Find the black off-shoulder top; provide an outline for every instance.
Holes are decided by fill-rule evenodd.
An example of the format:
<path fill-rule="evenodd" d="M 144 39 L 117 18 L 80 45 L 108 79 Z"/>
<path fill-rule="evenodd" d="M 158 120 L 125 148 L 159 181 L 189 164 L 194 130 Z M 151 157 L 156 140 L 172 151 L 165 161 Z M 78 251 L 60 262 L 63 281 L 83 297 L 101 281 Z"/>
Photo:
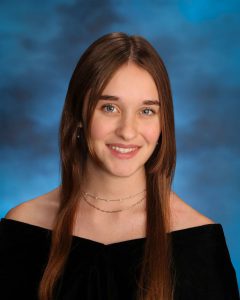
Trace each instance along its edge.
<path fill-rule="evenodd" d="M 138 267 L 142 257 L 146 238 L 138 238 L 105 245 L 99 242 L 77 236 L 73 236 L 70 254 L 62 277 L 58 286 L 57 300 L 134 300 L 137 287 L 136 279 L 138 272 Z M 222 225 L 215 223 L 180 230 L 171 232 L 173 244 L 173 255 L 176 272 L 176 281 L 175 300 L 239 300 L 239 292 L 235 270 L 232 264 L 225 238 Z M 0 298 L 6 300 L 29 299 L 33 300 L 37 299 L 37 288 L 47 262 L 50 246 L 51 230 L 19 221 L 2 218 L 0 224 Z"/>

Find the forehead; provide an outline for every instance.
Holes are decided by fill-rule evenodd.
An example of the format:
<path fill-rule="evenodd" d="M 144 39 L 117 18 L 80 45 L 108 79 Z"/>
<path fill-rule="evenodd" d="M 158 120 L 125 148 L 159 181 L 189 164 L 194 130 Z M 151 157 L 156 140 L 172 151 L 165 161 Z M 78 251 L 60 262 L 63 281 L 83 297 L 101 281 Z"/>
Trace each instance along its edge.
<path fill-rule="evenodd" d="M 113 75 L 107 84 L 102 93 L 103 94 L 111 94 L 115 95 L 116 94 L 119 98 L 128 96 L 142 98 L 153 98 L 158 99 L 158 91 L 154 80 L 150 74 L 144 69 L 140 67 L 133 63 L 127 63 L 119 68 Z"/>

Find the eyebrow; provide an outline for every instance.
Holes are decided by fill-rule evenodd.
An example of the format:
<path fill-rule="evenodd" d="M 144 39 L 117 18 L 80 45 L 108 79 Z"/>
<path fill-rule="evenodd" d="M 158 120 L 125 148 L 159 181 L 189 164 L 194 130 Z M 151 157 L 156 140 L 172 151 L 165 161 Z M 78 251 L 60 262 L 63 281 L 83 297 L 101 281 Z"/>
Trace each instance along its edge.
<path fill-rule="evenodd" d="M 116 96 L 108 95 L 101 95 L 99 98 L 99 100 L 109 100 L 116 101 L 120 100 L 120 98 Z M 160 103 L 159 100 L 144 100 L 142 103 L 142 104 L 147 105 L 158 105 L 159 107 Z"/>

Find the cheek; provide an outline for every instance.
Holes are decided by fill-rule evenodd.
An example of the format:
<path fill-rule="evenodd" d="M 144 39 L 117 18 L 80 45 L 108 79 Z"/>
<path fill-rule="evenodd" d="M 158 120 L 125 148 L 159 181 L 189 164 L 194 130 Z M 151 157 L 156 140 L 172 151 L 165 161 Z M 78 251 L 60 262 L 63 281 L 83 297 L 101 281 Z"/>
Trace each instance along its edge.
<path fill-rule="evenodd" d="M 102 119 L 96 117 L 96 118 L 93 119 L 91 131 L 91 138 L 94 139 L 101 139 L 107 136 L 108 133 L 111 132 L 111 125 L 109 123 L 105 122 L 104 123 Z"/>
<path fill-rule="evenodd" d="M 160 134 L 159 131 L 153 130 L 146 130 L 144 134 L 146 139 L 149 143 L 156 143 L 158 139 Z"/>
<path fill-rule="evenodd" d="M 145 138 L 149 143 L 156 143 L 159 137 L 160 133 L 160 128 L 159 124 L 154 125 L 156 126 L 147 126 L 142 129 L 144 131 L 142 131 Z"/>

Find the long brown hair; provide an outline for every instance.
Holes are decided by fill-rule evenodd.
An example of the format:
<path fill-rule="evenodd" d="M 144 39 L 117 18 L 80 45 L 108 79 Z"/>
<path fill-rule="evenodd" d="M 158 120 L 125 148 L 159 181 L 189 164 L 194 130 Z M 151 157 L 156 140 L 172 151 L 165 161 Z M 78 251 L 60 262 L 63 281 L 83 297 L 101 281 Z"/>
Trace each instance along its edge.
<path fill-rule="evenodd" d="M 39 288 L 39 300 L 52 300 L 55 296 L 55 289 L 62 275 L 71 248 L 72 236 L 78 204 L 81 197 L 83 188 L 82 184 L 86 168 L 86 158 L 89 154 L 96 162 L 100 163 L 91 145 L 90 132 L 93 113 L 100 95 L 116 70 L 121 66 L 130 61 L 149 72 L 153 78 L 157 87 L 160 101 L 160 112 L 161 132 L 157 146 L 145 165 L 147 194 L 146 211 L 147 215 L 145 248 L 138 285 L 137 299 L 146 300 L 171 300 L 174 296 L 174 266 L 172 258 L 172 245 L 170 235 L 166 234 L 170 231 L 170 192 L 176 164 L 176 152 L 175 131 L 173 107 L 169 78 L 163 62 L 158 53 L 148 41 L 141 36 L 131 35 L 120 32 L 115 32 L 104 35 L 90 45 L 81 57 L 74 71 L 70 81 L 62 114 L 59 134 L 60 138 L 61 175 L 60 204 L 53 229 L 49 258 Z M 79 129 L 80 122 L 84 123 L 83 129 Z M 86 104 L 86 113 L 82 108 Z"/>

